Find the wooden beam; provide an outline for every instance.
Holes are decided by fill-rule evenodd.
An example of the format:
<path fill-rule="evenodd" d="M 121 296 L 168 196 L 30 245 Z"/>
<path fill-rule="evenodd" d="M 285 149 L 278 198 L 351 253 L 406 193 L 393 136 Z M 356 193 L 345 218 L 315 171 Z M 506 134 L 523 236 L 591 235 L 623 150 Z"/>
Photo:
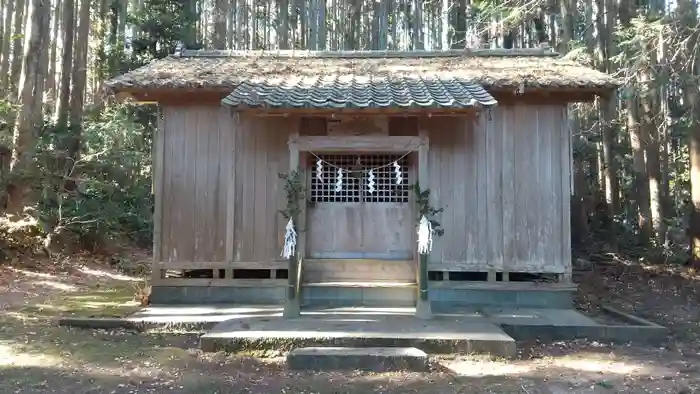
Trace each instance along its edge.
<path fill-rule="evenodd" d="M 430 271 L 457 272 L 481 272 L 486 273 L 493 271 L 487 260 L 481 261 L 440 261 L 430 262 L 429 265 Z M 540 270 L 536 271 L 529 271 L 526 269 L 518 269 L 514 272 L 522 273 L 543 274 L 557 274 L 564 273 L 558 270 L 554 271 L 544 271 Z M 507 260 L 504 264 L 505 266 L 500 270 L 495 270 L 495 272 L 503 272 L 514 271 L 509 269 Z M 536 266 L 548 266 L 543 263 L 541 264 L 533 264 Z"/>
<path fill-rule="evenodd" d="M 293 145 L 299 151 L 311 151 L 315 152 L 330 151 L 356 152 L 361 151 L 384 152 L 396 152 L 417 151 L 423 146 L 427 146 L 427 136 L 416 137 L 414 136 L 297 136 L 299 137 L 292 136 L 289 141 L 291 150 Z"/>
<path fill-rule="evenodd" d="M 286 281 L 283 279 L 221 279 L 199 278 L 166 278 L 162 279 L 159 279 L 152 284 L 156 286 L 200 287 L 284 287 Z"/>
<path fill-rule="evenodd" d="M 221 106 L 221 100 L 231 93 L 234 87 L 223 87 L 219 88 L 131 88 L 119 89 L 115 94 L 115 98 L 119 101 L 131 101 L 142 105 L 158 103 L 175 106 L 198 105 L 214 105 Z"/>
<path fill-rule="evenodd" d="M 571 291 L 576 290 L 578 286 L 573 283 L 548 283 L 526 282 L 492 282 L 446 281 L 430 281 L 430 285 L 431 289 L 472 289 L 495 290 L 528 291 Z"/>
<path fill-rule="evenodd" d="M 589 102 L 594 101 L 596 97 L 609 97 L 615 90 L 605 89 L 579 88 L 572 88 L 568 89 L 562 88 L 553 89 L 531 88 L 525 88 L 524 93 L 516 93 L 516 87 L 509 88 L 496 88 L 488 89 L 489 93 L 495 98 L 499 105 L 514 104 L 535 105 L 558 104 L 578 102 Z"/>
<path fill-rule="evenodd" d="M 231 262 L 227 261 L 221 262 L 208 262 L 176 261 L 165 261 L 161 262 L 155 263 L 155 267 L 161 269 L 287 269 L 288 261 L 249 261 L 245 262 L 239 261 Z"/>

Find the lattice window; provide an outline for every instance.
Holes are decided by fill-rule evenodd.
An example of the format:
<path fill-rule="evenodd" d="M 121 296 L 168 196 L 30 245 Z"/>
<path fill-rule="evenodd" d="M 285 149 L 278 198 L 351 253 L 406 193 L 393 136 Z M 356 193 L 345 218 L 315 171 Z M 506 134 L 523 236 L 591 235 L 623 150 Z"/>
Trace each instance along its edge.
<path fill-rule="evenodd" d="M 408 203 L 410 194 L 410 183 L 407 158 L 399 155 L 386 155 L 331 154 L 317 156 L 324 161 L 320 180 L 316 163 L 316 158 L 312 156 L 310 188 L 310 198 L 312 202 L 327 202 Z M 342 187 L 340 191 L 336 191 L 336 186 L 338 167 L 343 168 Z M 393 161 L 398 161 L 402 180 L 400 184 L 396 184 L 396 175 Z M 370 193 L 369 184 L 369 169 L 374 169 L 374 191 Z"/>

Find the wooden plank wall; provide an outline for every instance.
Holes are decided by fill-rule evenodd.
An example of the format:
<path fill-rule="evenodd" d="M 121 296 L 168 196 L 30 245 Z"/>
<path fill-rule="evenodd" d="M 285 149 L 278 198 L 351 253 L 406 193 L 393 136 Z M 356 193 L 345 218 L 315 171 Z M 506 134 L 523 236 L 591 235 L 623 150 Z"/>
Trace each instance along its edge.
<path fill-rule="evenodd" d="M 224 261 L 225 256 L 226 216 L 226 196 L 229 172 L 221 158 L 231 154 L 233 150 L 232 113 L 213 106 L 189 107 L 166 106 L 162 108 L 164 131 L 157 136 L 162 139 L 163 168 L 161 204 L 161 237 L 160 252 L 161 260 L 169 262 L 216 261 Z"/>
<path fill-rule="evenodd" d="M 166 105 L 163 109 L 163 132 L 156 137 L 162 138 L 163 162 L 160 232 L 160 259 L 166 262 L 226 262 L 226 238 L 233 233 L 234 241 L 232 255 L 234 261 L 272 262 L 278 260 L 283 236 L 283 220 L 278 212 L 283 203 L 282 182 L 278 177 L 279 173 L 288 171 L 288 129 L 297 123 L 289 119 L 240 116 L 227 108 L 212 106 L 178 107 Z M 233 211 L 233 232 L 229 231 L 227 224 L 231 199 Z M 230 194 L 228 184 L 235 182 L 235 187 Z M 232 168 L 236 168 L 235 176 L 231 176 Z M 255 129 L 251 128 L 251 122 L 256 122 Z"/>
<path fill-rule="evenodd" d="M 446 209 L 440 219 L 446 234 L 435 241 L 430 269 L 442 270 L 448 266 L 465 271 L 491 271 L 569 273 L 570 269 L 568 210 L 569 204 L 569 141 L 567 135 L 565 106 L 504 106 L 493 108 L 490 121 L 485 111 L 476 122 L 465 118 L 438 117 L 424 118 L 420 125 L 429 131 L 429 185 L 435 205 Z M 159 255 L 164 262 L 226 262 L 227 256 L 226 238 L 232 233 L 234 242 L 228 253 L 234 261 L 265 263 L 279 261 L 285 222 L 278 212 L 283 205 L 283 185 L 277 174 L 288 171 L 289 156 L 287 142 L 289 133 L 299 125 L 298 118 L 241 116 L 226 108 L 200 106 L 196 107 L 163 107 L 163 132 L 158 134 L 163 160 Z M 227 220 L 233 223 L 233 233 L 227 227 Z M 232 199 L 233 214 L 228 210 Z"/>
<path fill-rule="evenodd" d="M 283 180 L 279 178 L 279 173 L 289 173 L 289 151 L 288 142 L 290 131 L 298 126 L 298 120 L 293 118 L 277 117 L 258 117 L 241 115 L 238 124 L 236 138 L 237 153 L 236 158 L 234 237 L 234 261 L 245 261 L 266 263 L 283 260 L 280 254 L 283 243 L 285 221 L 279 212 L 284 206 Z"/>
<path fill-rule="evenodd" d="M 495 107 L 490 116 L 485 110 L 475 122 L 461 118 L 435 117 L 424 120 L 422 126 L 429 130 L 430 143 L 429 160 L 429 183 L 434 205 L 446 209 L 439 219 L 445 230 L 445 235 L 435 241 L 430 269 L 439 270 L 446 268 L 465 271 L 525 272 L 542 273 L 566 273 L 570 271 L 569 229 L 567 224 L 569 203 L 568 182 L 569 141 L 566 132 L 566 106 L 552 106 L 519 105 Z"/>

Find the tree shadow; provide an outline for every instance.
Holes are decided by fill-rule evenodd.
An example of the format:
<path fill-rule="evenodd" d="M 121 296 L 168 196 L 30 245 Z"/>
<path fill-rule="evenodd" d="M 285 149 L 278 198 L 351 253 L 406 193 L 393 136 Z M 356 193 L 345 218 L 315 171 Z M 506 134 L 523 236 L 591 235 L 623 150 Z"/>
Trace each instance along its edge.
<path fill-rule="evenodd" d="M 166 364 L 151 358 L 124 364 L 120 367 L 108 366 L 103 363 L 90 363 L 81 368 L 69 367 L 65 365 L 19 367 L 15 366 L 0 367 L 0 377 L 3 392 L 60 393 L 143 393 L 154 392 L 189 393 L 414 393 L 586 393 L 635 392 L 642 389 L 666 393 L 677 393 L 697 387 L 697 381 L 674 375 L 673 379 L 666 379 L 664 375 L 655 374 L 654 367 L 634 372 L 627 370 L 611 370 L 603 372 L 582 368 L 576 364 L 543 367 L 539 364 L 528 365 L 524 363 L 497 362 L 474 359 L 467 360 L 466 370 L 456 370 L 455 364 L 466 360 L 436 360 L 429 372 L 406 372 L 376 373 L 353 371 L 321 372 L 288 370 L 280 359 L 261 359 L 220 354 L 194 355 L 189 358 L 177 358 Z"/>
<path fill-rule="evenodd" d="M 700 319 L 700 277 L 692 270 L 685 267 L 663 264 L 645 265 L 638 262 L 617 259 L 594 262 L 584 271 L 575 272 L 574 279 L 579 286 L 576 302 L 579 308 L 589 312 L 595 312 L 603 305 L 609 305 L 625 312 L 633 314 L 668 328 L 671 332 L 666 345 L 671 346 L 676 342 L 696 343 L 700 346 L 700 327 L 697 323 Z"/>

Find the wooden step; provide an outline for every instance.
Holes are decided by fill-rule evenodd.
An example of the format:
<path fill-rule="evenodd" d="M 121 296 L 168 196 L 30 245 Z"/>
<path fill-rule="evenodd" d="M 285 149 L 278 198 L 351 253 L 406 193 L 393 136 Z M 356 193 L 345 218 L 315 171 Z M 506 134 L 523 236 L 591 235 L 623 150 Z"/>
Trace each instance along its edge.
<path fill-rule="evenodd" d="M 416 277 L 415 268 L 415 262 L 404 260 L 353 259 L 306 259 L 303 263 L 303 280 L 307 282 L 368 282 L 372 281 L 379 282 L 414 282 Z"/>
<path fill-rule="evenodd" d="M 302 283 L 302 287 L 334 287 L 357 288 L 410 288 L 418 286 L 415 282 L 381 282 L 377 281 L 365 282 L 357 282 L 343 281 L 329 282 L 323 281 L 325 282 L 314 282 Z"/>

